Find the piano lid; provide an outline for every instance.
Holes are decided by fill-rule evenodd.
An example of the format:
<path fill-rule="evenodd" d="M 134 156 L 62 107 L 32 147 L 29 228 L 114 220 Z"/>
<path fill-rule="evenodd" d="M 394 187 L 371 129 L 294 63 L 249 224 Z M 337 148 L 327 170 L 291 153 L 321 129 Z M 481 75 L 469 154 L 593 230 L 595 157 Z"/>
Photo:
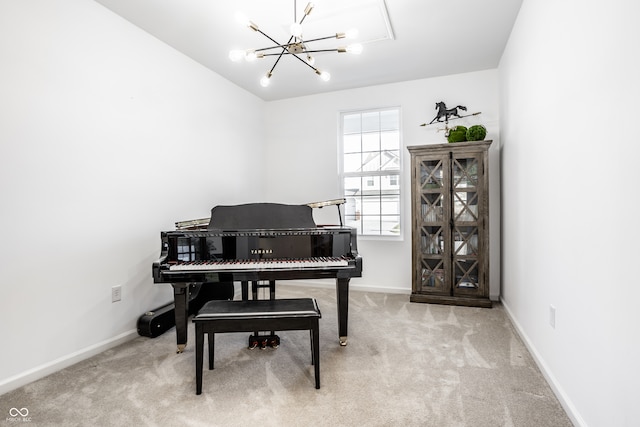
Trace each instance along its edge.
<path fill-rule="evenodd" d="M 248 204 L 226 206 L 217 206 L 212 209 L 208 229 L 236 230 L 243 229 L 269 229 L 302 228 L 316 228 L 317 226 L 313 219 L 312 208 L 308 205 L 293 205 L 273 203 L 250 203 Z"/>

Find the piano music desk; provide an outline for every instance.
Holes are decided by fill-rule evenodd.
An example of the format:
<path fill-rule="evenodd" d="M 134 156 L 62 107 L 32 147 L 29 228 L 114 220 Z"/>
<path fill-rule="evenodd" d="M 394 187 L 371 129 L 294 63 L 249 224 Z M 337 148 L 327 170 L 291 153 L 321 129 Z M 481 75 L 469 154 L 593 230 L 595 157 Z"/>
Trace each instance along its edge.
<path fill-rule="evenodd" d="M 256 300 L 239 301 L 227 300 L 214 300 L 207 302 L 193 319 L 196 330 L 196 394 L 200 395 L 202 391 L 204 340 L 204 334 L 208 334 L 209 370 L 214 369 L 214 351 L 215 333 L 232 332 L 249 332 L 259 330 L 272 330 L 276 331 L 297 330 L 309 330 L 311 337 L 311 348 L 312 358 L 311 362 L 314 366 L 315 384 L 316 389 L 320 389 L 319 331 L 319 321 L 321 314 L 315 299 L 311 298 L 298 298 L 294 299 Z"/>

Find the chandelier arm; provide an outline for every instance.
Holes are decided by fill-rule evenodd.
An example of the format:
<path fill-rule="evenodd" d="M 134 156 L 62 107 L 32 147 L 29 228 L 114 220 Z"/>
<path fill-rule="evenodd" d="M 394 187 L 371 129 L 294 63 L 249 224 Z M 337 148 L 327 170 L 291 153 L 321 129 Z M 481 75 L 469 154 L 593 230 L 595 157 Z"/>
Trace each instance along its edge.
<path fill-rule="evenodd" d="M 298 53 L 293 53 L 286 51 L 288 52 L 281 53 L 277 53 L 263 54 L 264 57 L 272 56 L 291 55 L 298 55 Z M 308 51 L 305 50 L 305 51 L 301 53 L 307 54 L 305 53 L 325 52 L 325 50 L 318 50 Z M 337 51 L 337 49 L 332 49 L 334 50 L 326 50 L 327 51 Z"/>
<path fill-rule="evenodd" d="M 285 45 L 286 46 L 287 46 L 291 44 L 291 42 L 294 38 L 295 37 L 291 36 L 287 43 L 283 45 L 278 42 L 274 39 L 262 31 L 263 30 L 258 29 L 257 32 L 258 32 L 273 42 L 277 46 L 271 47 L 274 48 L 279 47 L 283 47 L 283 49 L 286 49 Z M 260 49 L 258 50 L 262 50 L 264 49 Z"/>
<path fill-rule="evenodd" d="M 340 52 L 340 49 L 336 48 L 332 49 L 328 49 L 310 50 L 305 50 L 304 53 L 309 53 L 328 52 Z"/>
<path fill-rule="evenodd" d="M 301 18 L 299 23 L 298 21 L 298 25 L 302 25 L 302 22 L 303 24 L 305 18 L 310 15 L 303 14 L 305 15 L 302 15 L 302 20 Z M 292 35 L 290 40 L 289 38 L 289 43 L 291 43 L 291 39 L 297 39 L 297 37 L 293 36 Z M 302 37 L 299 39 L 300 43 L 305 43 L 303 42 Z M 299 35 L 301 36 L 303 35 Z"/>
<path fill-rule="evenodd" d="M 276 54 L 266 54 L 263 56 L 275 56 L 277 55 L 278 57 L 272 68 L 271 67 L 270 74 L 274 69 L 280 59 L 283 55 L 291 55 L 293 56 L 312 69 L 316 72 L 318 72 L 318 69 L 310 64 L 308 62 L 301 58 L 296 54 L 295 54 L 288 52 L 284 52 L 286 53 Z"/>
<path fill-rule="evenodd" d="M 256 49 L 255 48 L 254 52 L 258 52 L 281 48 L 285 52 L 274 54 L 276 53 L 265 53 L 264 56 L 273 56 L 277 55 L 288 54 L 287 49 L 291 46 L 297 44 L 290 41 L 295 37 L 292 36 L 287 44 L 277 44 L 273 46 Z M 301 43 L 308 43 L 316 41 L 325 40 L 335 38 L 335 36 L 329 36 L 325 37 L 308 40 L 301 40 Z M 335 52 L 339 49 L 325 49 L 323 50 L 305 50 L 306 53 L 323 52 Z M 277 43 L 276 41 L 267 35 L 258 30 L 260 32 L 275 43 Z"/>
<path fill-rule="evenodd" d="M 283 54 L 281 53 L 276 60 L 270 70 L 268 74 L 269 75 L 271 75 L 276 67 L 278 63 L 282 57 Z"/>
<path fill-rule="evenodd" d="M 257 52 L 280 48 L 281 49 L 286 50 L 291 46 L 297 44 L 295 43 L 289 43 L 287 44 L 280 44 L 268 47 L 267 47 L 256 49 L 253 51 Z M 268 55 L 274 55 L 272 54 L 265 54 L 265 56 Z"/>
<path fill-rule="evenodd" d="M 305 18 L 309 15 L 306 14 L 304 14 L 299 23 L 300 25 L 304 22 Z M 295 20 L 294 21 L 295 23 Z"/>
<path fill-rule="evenodd" d="M 297 59 L 307 66 L 309 67 L 317 73 L 319 73 L 319 70 L 315 67 L 308 63 L 308 62 L 301 58 L 296 54 L 290 54 L 292 55 Z"/>
<path fill-rule="evenodd" d="M 329 36 L 318 38 L 307 40 L 302 40 L 303 43 L 310 43 L 312 42 L 324 40 L 337 38 L 336 35 L 332 35 L 330 36 Z"/>
<path fill-rule="evenodd" d="M 256 49 L 255 48 L 254 52 L 258 52 L 265 51 L 273 49 L 281 48 L 286 51 L 290 47 L 297 43 L 288 43 L 286 44 L 278 44 L 273 46 Z M 306 53 L 323 52 L 329 52 L 340 51 L 336 47 L 335 49 L 313 50 L 305 50 Z M 302 40 L 301 43 L 307 43 L 334 38 L 336 36 L 327 36 L 329 37 L 318 38 L 310 40 Z M 264 56 L 272 56 L 279 55 L 282 53 L 265 53 Z M 283 52 L 283 54 L 290 54 L 287 52 Z"/>

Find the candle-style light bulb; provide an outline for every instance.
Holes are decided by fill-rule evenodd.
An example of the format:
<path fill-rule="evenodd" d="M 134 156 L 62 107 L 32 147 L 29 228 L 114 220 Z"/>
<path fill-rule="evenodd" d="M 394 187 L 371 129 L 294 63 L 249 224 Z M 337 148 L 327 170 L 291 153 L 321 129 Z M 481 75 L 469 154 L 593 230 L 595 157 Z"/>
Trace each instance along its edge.
<path fill-rule="evenodd" d="M 272 75 L 273 74 L 269 72 L 268 74 L 264 76 L 260 79 L 260 83 L 262 87 L 268 87 L 270 84 L 270 79 Z"/>

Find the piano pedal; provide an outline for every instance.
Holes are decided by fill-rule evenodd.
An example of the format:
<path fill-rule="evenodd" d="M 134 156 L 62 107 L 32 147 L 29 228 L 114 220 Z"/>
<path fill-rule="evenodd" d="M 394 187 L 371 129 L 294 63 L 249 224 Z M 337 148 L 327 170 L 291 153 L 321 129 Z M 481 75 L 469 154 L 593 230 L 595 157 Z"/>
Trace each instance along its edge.
<path fill-rule="evenodd" d="M 264 335 L 257 336 L 251 335 L 249 338 L 249 349 L 252 350 L 258 347 L 258 345 L 261 350 L 265 350 L 268 346 L 276 350 L 280 344 L 280 339 L 278 335 Z"/>

